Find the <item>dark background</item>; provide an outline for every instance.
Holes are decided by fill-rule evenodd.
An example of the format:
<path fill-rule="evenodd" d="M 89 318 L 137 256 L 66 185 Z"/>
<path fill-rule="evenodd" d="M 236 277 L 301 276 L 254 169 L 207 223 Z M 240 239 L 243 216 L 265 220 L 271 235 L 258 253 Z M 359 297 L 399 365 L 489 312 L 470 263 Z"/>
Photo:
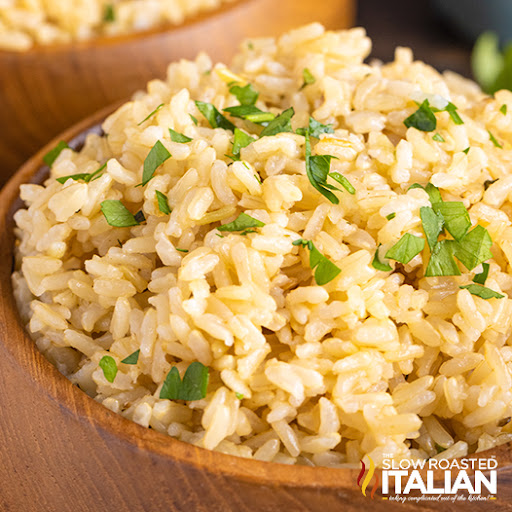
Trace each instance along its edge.
<path fill-rule="evenodd" d="M 356 25 L 365 27 L 373 43 L 372 57 L 388 61 L 393 59 L 394 50 L 395 46 L 406 46 L 412 48 L 416 59 L 422 60 L 441 70 L 450 69 L 471 78 L 470 61 L 470 54 L 473 43 L 454 29 L 438 13 L 429 0 L 359 0 Z"/>

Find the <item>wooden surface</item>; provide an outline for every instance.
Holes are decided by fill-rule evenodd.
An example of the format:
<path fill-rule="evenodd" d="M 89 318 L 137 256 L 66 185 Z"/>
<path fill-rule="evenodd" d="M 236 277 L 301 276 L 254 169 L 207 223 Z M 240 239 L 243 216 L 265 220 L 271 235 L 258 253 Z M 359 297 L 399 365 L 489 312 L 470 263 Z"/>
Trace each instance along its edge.
<path fill-rule="evenodd" d="M 24 53 L 0 51 L 0 187 L 19 166 L 55 135 L 92 113 L 119 100 L 127 98 L 153 78 L 164 78 L 169 62 L 182 58 L 193 58 L 201 51 L 207 51 L 215 61 L 228 62 L 237 50 L 239 42 L 246 37 L 278 35 L 291 28 L 314 21 L 320 21 L 328 27 L 340 29 L 351 26 L 354 18 L 353 0 L 322 0 L 318 3 L 311 0 L 239 0 L 212 13 L 204 14 L 180 26 L 156 30 L 143 34 L 99 39 L 74 45 L 36 48 Z"/>
<path fill-rule="evenodd" d="M 356 484 L 358 470 L 333 469 L 290 466 L 247 460 L 201 449 L 140 426 L 108 410 L 87 396 L 57 371 L 38 351 L 21 326 L 13 298 L 10 278 L 13 259 L 12 214 L 22 205 L 18 198 L 19 184 L 27 182 L 42 182 L 49 170 L 42 165 L 42 157 L 55 141 L 32 158 L 0 193 L 0 512 L 281 512 L 289 510 L 296 512 L 329 512 L 365 510 L 395 510 L 397 505 L 377 495 L 374 501 L 364 498 Z M 495 455 L 499 463 L 498 500 L 493 502 L 443 503 L 442 511 L 512 511 L 512 454 L 510 444 L 480 455 Z M 98 124 L 107 113 L 101 112 L 56 138 L 69 141 L 72 147 L 79 147 L 86 130 L 100 131 Z M 400 506 L 403 511 L 434 510 L 440 506 L 435 502 L 427 502 L 419 506 L 411 502 Z"/>

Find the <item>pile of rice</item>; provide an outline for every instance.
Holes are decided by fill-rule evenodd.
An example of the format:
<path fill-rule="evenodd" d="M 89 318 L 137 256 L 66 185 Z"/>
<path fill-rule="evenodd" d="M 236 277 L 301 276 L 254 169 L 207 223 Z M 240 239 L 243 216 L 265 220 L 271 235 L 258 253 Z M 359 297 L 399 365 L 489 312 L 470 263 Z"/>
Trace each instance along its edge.
<path fill-rule="evenodd" d="M 23 185 L 20 193 L 28 208 L 16 212 L 17 266 L 12 279 L 21 314 L 38 348 L 70 380 L 104 406 L 136 422 L 195 445 L 257 460 L 337 467 L 355 463 L 366 453 L 378 464 L 385 458 L 458 457 L 512 441 L 512 357 L 511 336 L 512 292 L 512 92 L 499 91 L 494 99 L 483 94 L 477 85 L 453 73 L 441 73 L 414 59 L 409 49 L 397 48 L 394 62 L 364 64 L 372 45 L 362 28 L 330 33 L 317 23 L 284 34 L 279 40 L 261 39 L 244 43 L 230 68 L 212 64 L 207 55 L 170 65 L 166 81 L 156 81 L 104 121 L 105 136 L 89 135 L 82 150 L 63 149 L 44 185 Z M 381 258 L 406 232 L 424 238 L 419 209 L 430 204 L 428 193 L 412 184 L 436 185 L 446 201 L 463 201 L 473 224 L 487 228 L 493 242 L 487 287 L 506 296 L 485 300 L 464 289 L 483 265 L 458 277 L 424 277 L 428 246 L 405 266 L 389 260 L 392 271 L 379 271 L 371 264 L 379 243 Z M 335 192 L 340 204 L 333 204 L 310 185 L 305 166 L 305 136 L 290 132 L 259 138 L 241 151 L 241 161 L 231 162 L 233 131 L 210 127 L 194 100 L 212 103 L 220 110 L 239 103 L 229 90 L 233 82 L 252 85 L 260 94 L 257 107 L 278 114 L 293 106 L 292 129 L 307 127 L 310 116 L 323 124 L 333 123 L 335 132 L 311 139 L 313 155 L 332 155 L 331 170 L 344 174 L 356 191 Z M 206 398 L 189 402 L 160 399 L 160 390 L 172 366 L 183 372 L 196 360 L 209 367 L 210 376 Z M 456 124 L 447 111 L 436 112 L 438 143 L 433 133 L 405 127 L 404 120 L 416 111 L 423 98 L 456 104 L 462 123 Z M 134 213 L 142 209 L 147 221 L 136 227 L 112 228 L 99 209 L 105 199 L 120 199 Z M 327 285 L 317 285 L 309 265 L 308 249 L 292 244 L 302 237 L 342 270 Z M 172 154 L 146 186 L 141 186 L 144 159 L 158 140 Z M 233 221 L 242 212 L 266 224 L 247 234 L 219 232 L 217 227 Z M 100 178 L 88 183 L 69 179 L 62 185 L 55 178 L 94 171 L 105 162 L 106 168 Z M 98 364 L 106 355 L 115 358 L 119 371 L 111 384 Z M 166 216 L 158 208 L 155 191 L 167 194 L 172 213 Z M 240 119 L 229 120 L 256 138 L 262 128 Z M 169 127 L 193 140 L 187 144 L 170 141 Z M 121 364 L 122 360 L 140 348 L 137 365 Z M 163 102 L 152 118 L 140 123 Z"/>
<path fill-rule="evenodd" d="M 189 18 L 201 12 L 214 9 L 227 2 L 236 0 L 0 0 L 0 49 L 19 51 L 26 51 L 34 45 L 65 44 L 77 40 L 89 39 L 101 35 L 116 35 L 145 30 L 165 24 L 179 25 Z"/>

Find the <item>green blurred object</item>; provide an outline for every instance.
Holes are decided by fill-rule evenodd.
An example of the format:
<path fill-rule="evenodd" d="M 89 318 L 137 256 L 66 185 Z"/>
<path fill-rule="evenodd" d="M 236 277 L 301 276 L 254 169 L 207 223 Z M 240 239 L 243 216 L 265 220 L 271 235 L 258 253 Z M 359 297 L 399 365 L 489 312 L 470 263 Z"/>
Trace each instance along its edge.
<path fill-rule="evenodd" d="M 475 78 L 485 92 L 492 94 L 501 89 L 507 89 L 512 90 L 512 43 L 507 43 L 502 54 L 499 45 L 499 40 L 498 35 L 493 32 L 484 32 L 477 40 L 474 46 L 471 59 L 472 70 Z"/>

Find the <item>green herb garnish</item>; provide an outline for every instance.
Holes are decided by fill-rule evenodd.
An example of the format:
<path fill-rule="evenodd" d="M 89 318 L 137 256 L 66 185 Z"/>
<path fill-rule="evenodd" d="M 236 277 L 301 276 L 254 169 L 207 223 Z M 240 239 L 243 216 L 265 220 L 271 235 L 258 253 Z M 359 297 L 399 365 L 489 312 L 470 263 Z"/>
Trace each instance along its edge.
<path fill-rule="evenodd" d="M 170 208 L 168 203 L 168 199 L 166 195 L 159 191 L 155 191 L 156 196 L 160 212 L 166 215 L 170 214 L 172 210 Z"/>
<path fill-rule="evenodd" d="M 218 231 L 225 232 L 243 232 L 240 234 L 244 235 L 255 231 L 248 231 L 253 228 L 264 227 L 266 224 L 254 218 L 247 214 L 242 212 L 235 220 L 227 224 L 222 225 L 218 227 Z"/>
<path fill-rule="evenodd" d="M 43 158 L 44 163 L 48 166 L 51 167 L 60 154 L 63 150 L 69 148 L 69 145 L 64 141 L 60 141 L 55 147 L 46 154 Z"/>
<path fill-rule="evenodd" d="M 431 204 L 439 203 L 442 202 L 442 198 L 439 189 L 430 183 L 429 183 L 424 187 L 418 183 L 414 183 L 407 189 L 409 190 L 418 188 L 426 191 L 429 197 Z"/>
<path fill-rule="evenodd" d="M 88 183 L 100 177 L 100 173 L 106 168 L 107 164 L 105 163 L 93 173 L 82 173 L 61 177 L 56 179 L 59 183 L 64 184 L 68 179 L 72 179 L 76 181 L 82 180 Z"/>
<path fill-rule="evenodd" d="M 346 178 L 341 174 L 337 172 L 333 172 L 328 174 L 329 178 L 330 177 L 339 183 L 352 195 L 353 195 L 357 192 L 356 191 L 352 184 L 351 184 L 347 178 Z"/>
<path fill-rule="evenodd" d="M 461 118 L 457 112 L 457 108 L 453 103 L 449 102 L 447 106 L 446 106 L 444 110 L 449 113 L 450 116 L 453 122 L 458 125 L 464 124 L 463 120 Z"/>
<path fill-rule="evenodd" d="M 152 179 L 157 168 L 161 166 L 165 161 L 172 157 L 169 152 L 161 142 L 157 141 L 156 143 L 150 151 L 144 162 L 143 172 L 143 176 L 141 185 L 144 186 Z"/>
<path fill-rule="evenodd" d="M 471 294 L 479 297 L 483 299 L 488 300 L 492 298 L 500 299 L 506 296 L 501 294 L 493 290 L 484 286 L 477 284 L 471 284 L 464 286 L 460 286 L 461 289 L 467 289 Z"/>
<path fill-rule="evenodd" d="M 473 270 L 478 265 L 493 257 L 493 255 L 490 249 L 492 245 L 492 240 L 487 230 L 478 224 L 474 229 L 469 232 L 464 238 L 457 243 L 454 253 L 455 257 L 469 270 Z"/>
<path fill-rule="evenodd" d="M 147 117 L 137 124 L 140 126 L 156 114 L 164 105 L 164 103 L 158 105 Z"/>
<path fill-rule="evenodd" d="M 466 154 L 468 154 L 470 149 L 470 147 L 468 147 L 461 152 L 464 152 Z"/>
<path fill-rule="evenodd" d="M 502 149 L 503 147 L 497 140 L 494 136 L 490 131 L 488 131 L 490 139 L 494 146 L 498 148 Z"/>
<path fill-rule="evenodd" d="M 503 104 L 500 108 L 499 111 L 504 115 L 508 114 L 507 113 L 507 104 Z"/>
<path fill-rule="evenodd" d="M 115 14 L 114 5 L 109 3 L 105 7 L 103 19 L 103 21 L 107 23 L 111 23 L 115 21 Z"/>
<path fill-rule="evenodd" d="M 308 128 L 302 128 L 297 129 L 296 133 L 305 137 L 309 128 L 309 133 L 310 137 L 320 138 L 320 135 L 325 133 L 329 134 L 333 134 L 334 132 L 333 126 L 330 124 L 325 125 L 315 120 L 314 118 L 310 117 L 309 122 Z"/>
<path fill-rule="evenodd" d="M 404 264 L 408 263 L 424 249 L 425 243 L 424 239 L 406 232 L 397 243 L 388 250 L 385 256 L 388 259 L 392 259 Z"/>
<path fill-rule="evenodd" d="M 396 217 L 396 213 L 394 212 L 386 216 L 386 218 L 388 221 L 394 219 Z"/>
<path fill-rule="evenodd" d="M 437 125 L 437 120 L 431 108 L 430 107 L 429 102 L 426 98 L 416 111 L 404 120 L 404 123 L 407 128 L 415 128 L 421 131 L 428 132 L 434 131 Z"/>
<path fill-rule="evenodd" d="M 186 136 L 170 128 L 169 129 L 170 136 L 172 141 L 178 143 L 187 143 L 192 141 L 193 139 Z"/>
<path fill-rule="evenodd" d="M 268 124 L 261 133 L 259 137 L 273 136 L 279 133 L 286 132 L 293 132 L 291 124 L 291 120 L 295 113 L 294 108 L 289 108 L 283 112 Z"/>
<path fill-rule="evenodd" d="M 435 133 L 433 137 L 431 138 L 435 141 L 440 142 L 445 142 L 445 140 L 439 133 Z"/>
<path fill-rule="evenodd" d="M 489 272 L 490 266 L 489 264 L 484 262 L 482 265 L 483 269 L 481 273 L 475 275 L 473 279 L 473 282 L 478 283 L 476 284 L 484 285 L 487 279 Z"/>
<path fill-rule="evenodd" d="M 244 395 L 240 393 L 236 392 L 235 395 L 238 400 L 242 400 L 244 399 Z"/>
<path fill-rule="evenodd" d="M 430 258 L 425 273 L 425 277 L 444 276 L 457 276 L 461 275 L 460 271 L 453 257 L 456 246 L 456 242 L 452 240 L 442 240 L 437 243 L 432 250 Z"/>
<path fill-rule="evenodd" d="M 136 365 L 138 362 L 139 357 L 140 353 L 140 349 L 131 354 L 121 361 L 121 363 L 131 365 Z"/>
<path fill-rule="evenodd" d="M 108 224 L 114 227 L 126 227 L 135 226 L 140 224 L 132 213 L 124 206 L 120 200 L 104 200 L 101 204 L 101 210 Z"/>
<path fill-rule="evenodd" d="M 190 251 L 186 249 L 184 249 L 176 248 L 177 251 L 184 253 L 188 253 Z"/>
<path fill-rule="evenodd" d="M 212 128 L 220 128 L 228 130 L 234 131 L 235 125 L 222 115 L 214 105 L 200 101 L 196 101 L 195 103 L 198 109 L 203 115 L 207 120 Z"/>
<path fill-rule="evenodd" d="M 107 355 L 101 358 L 99 365 L 102 370 L 105 377 L 108 382 L 113 383 L 117 374 L 118 370 L 117 365 L 113 357 Z"/>
<path fill-rule="evenodd" d="M 275 115 L 269 112 L 265 112 L 253 105 L 240 105 L 238 106 L 230 107 L 223 110 L 231 115 L 231 116 L 249 121 L 258 124 L 267 123 L 275 119 Z"/>
<path fill-rule="evenodd" d="M 189 114 L 191 119 L 196 126 L 198 126 L 198 119 L 194 116 L 191 114 Z"/>
<path fill-rule="evenodd" d="M 182 381 L 177 367 L 173 367 L 168 374 L 161 389 L 159 397 L 161 399 L 177 400 L 194 401 L 203 399 L 206 395 L 209 377 L 209 369 L 200 362 L 192 362 L 186 370 Z"/>
<path fill-rule="evenodd" d="M 316 82 L 316 78 L 314 76 L 308 68 L 304 68 L 302 73 L 303 79 L 303 83 L 300 89 L 304 89 L 306 86 L 314 84 Z"/>
<path fill-rule="evenodd" d="M 436 212 L 430 207 L 420 207 L 420 217 L 422 221 L 422 224 L 430 250 L 432 251 L 437 243 L 439 235 L 443 230 L 444 223 L 444 219 L 442 215 Z"/>
<path fill-rule="evenodd" d="M 310 267 L 314 272 L 314 278 L 316 283 L 321 286 L 327 284 L 339 275 L 342 270 L 320 253 L 314 245 L 312 241 L 308 241 L 303 239 L 298 239 L 293 242 L 292 245 L 306 247 L 310 250 L 310 259 L 309 261 Z"/>
<path fill-rule="evenodd" d="M 256 140 L 256 139 L 247 134 L 241 130 L 235 127 L 233 147 L 232 151 L 234 160 L 240 160 L 240 153 L 241 149 L 246 147 Z"/>
<path fill-rule="evenodd" d="M 377 249 L 376 249 L 374 257 L 372 262 L 372 266 L 377 270 L 385 272 L 392 271 L 392 267 L 388 264 L 380 261 L 379 256 L 379 250 L 381 246 L 381 244 L 380 243 Z"/>
<path fill-rule="evenodd" d="M 471 225 L 469 214 L 467 210 L 462 202 L 437 202 L 433 204 L 433 209 L 436 213 L 441 215 L 444 220 L 444 226 L 448 232 L 452 235 L 455 240 L 460 241 L 467 233 Z"/>
<path fill-rule="evenodd" d="M 259 93 L 253 88 L 252 84 L 247 84 L 246 86 L 242 87 L 238 85 L 235 85 L 229 88 L 230 93 L 236 97 L 241 105 L 253 105 L 258 101 Z"/>

